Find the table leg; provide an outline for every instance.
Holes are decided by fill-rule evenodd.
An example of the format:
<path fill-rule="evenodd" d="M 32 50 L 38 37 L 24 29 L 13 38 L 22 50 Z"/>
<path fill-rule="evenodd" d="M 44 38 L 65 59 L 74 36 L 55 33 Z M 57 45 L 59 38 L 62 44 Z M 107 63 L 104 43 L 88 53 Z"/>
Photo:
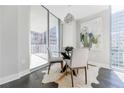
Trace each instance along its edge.
<path fill-rule="evenodd" d="M 61 71 L 61 73 L 65 72 L 66 70 L 67 67 L 68 69 L 68 64 L 67 66 L 65 65 Z M 73 75 L 77 76 L 77 75 L 74 69 L 73 71 Z"/>

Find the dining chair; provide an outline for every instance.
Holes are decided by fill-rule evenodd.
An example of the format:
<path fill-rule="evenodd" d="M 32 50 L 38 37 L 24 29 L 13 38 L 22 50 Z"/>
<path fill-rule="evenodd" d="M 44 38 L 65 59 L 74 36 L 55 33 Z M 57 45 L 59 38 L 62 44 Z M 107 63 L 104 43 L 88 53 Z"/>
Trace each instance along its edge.
<path fill-rule="evenodd" d="M 87 48 L 81 48 L 77 49 L 73 49 L 72 56 L 71 55 L 71 60 L 69 61 L 68 59 L 67 64 L 71 71 L 71 77 L 72 83 L 72 87 L 74 87 L 73 76 L 73 71 L 76 69 L 78 72 L 78 69 L 83 69 L 84 67 L 85 73 L 85 84 L 87 84 L 87 65 L 88 59 L 89 49 Z"/>
<path fill-rule="evenodd" d="M 54 63 L 60 63 L 61 65 L 61 69 L 63 69 L 63 58 L 61 57 L 54 57 L 53 58 L 52 53 L 49 48 L 47 48 L 48 52 L 48 61 L 49 65 L 48 69 L 48 73 L 49 75 L 51 65 Z"/>

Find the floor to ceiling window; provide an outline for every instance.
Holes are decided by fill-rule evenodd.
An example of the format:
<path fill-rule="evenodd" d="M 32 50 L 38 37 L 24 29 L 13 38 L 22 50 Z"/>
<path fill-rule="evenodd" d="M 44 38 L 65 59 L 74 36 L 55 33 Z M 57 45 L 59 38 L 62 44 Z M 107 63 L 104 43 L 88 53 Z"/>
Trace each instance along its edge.
<path fill-rule="evenodd" d="M 111 45 L 111 67 L 117 69 L 124 70 L 124 7 L 122 6 L 112 6 L 111 11 L 111 19 L 112 17 L 111 22 L 111 42 L 112 40 Z"/>
<path fill-rule="evenodd" d="M 55 57 L 60 55 L 58 55 L 59 49 L 59 19 L 54 16 L 55 15 L 49 14 L 49 47 L 52 53 L 52 56 L 56 56 Z"/>
<path fill-rule="evenodd" d="M 31 21 L 30 20 L 31 24 L 30 22 L 31 26 L 30 31 L 31 36 L 30 34 L 31 38 L 31 66 L 30 64 L 31 68 L 30 66 L 31 69 L 42 65 L 47 63 L 47 43 L 48 45 L 47 40 L 48 42 L 47 38 L 48 28 L 47 30 L 48 24 L 48 17 L 47 19 L 48 15 L 47 17 L 48 13 L 47 10 L 40 6 L 31 6 L 31 19 L 30 17 Z"/>
<path fill-rule="evenodd" d="M 60 31 L 59 26 L 60 28 L 60 23 L 59 25 L 60 20 L 49 12 L 47 9 L 41 6 L 31 6 L 30 23 L 30 46 L 31 56 L 30 69 L 36 68 L 37 67 L 48 63 L 48 55 L 47 48 L 49 47 L 51 51 L 53 56 L 58 56 L 58 53 L 60 45 L 60 39 L 59 35 Z"/>

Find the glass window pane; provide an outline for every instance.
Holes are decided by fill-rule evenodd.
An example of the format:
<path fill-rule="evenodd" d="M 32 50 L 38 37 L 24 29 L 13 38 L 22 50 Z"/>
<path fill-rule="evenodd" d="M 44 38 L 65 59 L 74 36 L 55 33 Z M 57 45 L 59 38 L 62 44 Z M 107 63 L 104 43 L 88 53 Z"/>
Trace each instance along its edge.
<path fill-rule="evenodd" d="M 46 20 L 48 20 L 47 16 L 48 18 L 47 13 L 48 15 L 47 10 L 40 6 L 31 6 L 31 11 L 30 22 L 30 26 L 31 42 L 31 68 L 35 68 L 36 67 L 47 63 L 47 44 L 48 46 L 47 40 L 48 42 L 47 37 L 48 37 L 47 35 L 48 31 L 47 27 L 48 29 L 47 23 L 48 21 Z"/>
<path fill-rule="evenodd" d="M 51 14 L 49 14 L 49 46 L 52 53 L 52 56 L 60 56 L 58 55 L 59 49 L 59 21 L 56 17 Z"/>
<path fill-rule="evenodd" d="M 112 12 L 111 15 L 112 19 L 111 24 L 111 31 L 112 29 L 111 34 L 111 45 L 112 43 L 111 48 L 111 66 L 114 68 L 120 69 L 124 69 L 124 6 L 112 6 L 112 10 L 111 8 Z"/>

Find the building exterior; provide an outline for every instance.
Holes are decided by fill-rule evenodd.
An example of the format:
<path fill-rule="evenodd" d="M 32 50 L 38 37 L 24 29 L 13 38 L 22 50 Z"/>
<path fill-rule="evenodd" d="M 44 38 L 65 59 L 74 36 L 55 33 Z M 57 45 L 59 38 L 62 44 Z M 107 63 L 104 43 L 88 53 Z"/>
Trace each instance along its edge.
<path fill-rule="evenodd" d="M 112 14 L 112 25 L 111 23 L 112 27 L 111 36 L 111 42 L 112 40 L 111 45 L 111 62 L 112 60 L 111 65 L 113 67 L 123 69 L 124 67 L 124 11 L 120 11 L 122 12 L 119 12 Z"/>
<path fill-rule="evenodd" d="M 47 32 L 43 32 L 41 33 L 33 31 L 31 31 L 31 53 L 34 54 L 40 53 L 45 54 L 47 53 L 47 49 L 46 49 L 48 45 L 47 42 L 47 37 L 46 39 L 47 35 Z M 57 36 L 58 32 L 57 34 L 58 31 L 56 31 L 56 27 L 54 27 L 50 29 L 49 32 L 49 45 L 52 52 L 57 52 L 57 50 L 59 50 L 58 44 L 59 46 L 58 41 L 58 37 L 57 39 L 58 34 Z"/>

